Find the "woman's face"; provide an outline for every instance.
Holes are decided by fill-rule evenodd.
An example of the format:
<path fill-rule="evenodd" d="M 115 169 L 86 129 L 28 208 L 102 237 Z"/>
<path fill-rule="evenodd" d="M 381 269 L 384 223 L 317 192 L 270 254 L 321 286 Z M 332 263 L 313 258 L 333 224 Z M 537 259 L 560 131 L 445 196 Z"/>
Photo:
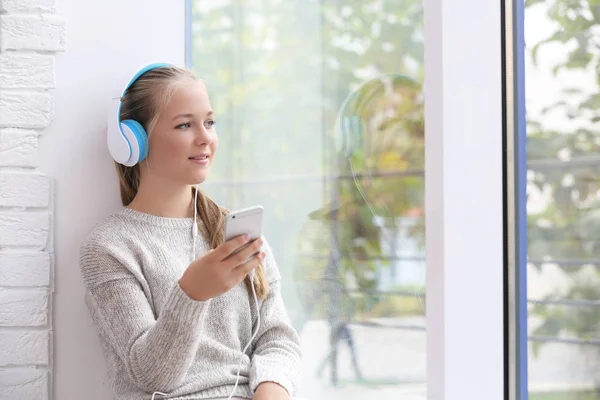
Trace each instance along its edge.
<path fill-rule="evenodd" d="M 200 81 L 195 81 L 177 90 L 157 121 L 153 130 L 149 137 L 148 172 L 156 177 L 189 185 L 194 185 L 204 182 L 207 177 L 218 147 L 218 140 L 215 128 L 214 115 L 205 85 Z"/>

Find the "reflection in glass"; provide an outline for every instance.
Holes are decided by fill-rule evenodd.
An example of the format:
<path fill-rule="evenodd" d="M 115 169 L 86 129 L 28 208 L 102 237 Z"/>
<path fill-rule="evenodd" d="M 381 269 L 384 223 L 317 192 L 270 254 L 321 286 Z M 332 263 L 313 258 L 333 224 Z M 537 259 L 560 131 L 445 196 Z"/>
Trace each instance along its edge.
<path fill-rule="evenodd" d="M 206 81 L 216 113 L 220 147 L 211 177 L 203 189 L 223 205 L 232 209 L 261 203 L 265 209 L 265 235 L 273 248 L 283 276 L 283 293 L 290 316 L 301 336 L 305 355 L 300 396 L 312 399 L 425 399 L 425 329 L 424 196 L 423 35 L 423 14 L 421 0 L 322 1 L 310 0 L 248 0 L 193 0 L 191 53 L 193 69 Z"/>

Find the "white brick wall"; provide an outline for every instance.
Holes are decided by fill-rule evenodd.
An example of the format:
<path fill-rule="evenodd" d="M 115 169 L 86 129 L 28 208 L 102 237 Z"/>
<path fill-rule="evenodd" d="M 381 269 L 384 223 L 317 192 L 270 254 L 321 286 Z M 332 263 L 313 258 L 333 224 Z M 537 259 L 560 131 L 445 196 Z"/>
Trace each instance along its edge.
<path fill-rule="evenodd" d="M 35 167 L 38 165 L 37 160 L 37 132 L 32 130 L 14 129 L 0 129 L 0 167 Z"/>
<path fill-rule="evenodd" d="M 4 11 L 14 13 L 21 11 L 38 11 L 51 13 L 55 12 L 55 0 L 2 0 L 0 3 L 0 11 Z"/>
<path fill-rule="evenodd" d="M 28 54 L 21 54 L 17 52 L 7 52 L 5 53 L 0 53 L 0 87 L 8 89 L 28 87 L 41 88 L 45 89 L 54 87 L 54 57 L 50 55 L 44 55 L 32 53 Z"/>
<path fill-rule="evenodd" d="M 0 115 L 0 127 L 40 128 L 47 127 L 50 121 L 52 111 L 51 106 L 51 98 L 49 94 L 32 91 L 19 91 L 13 92 L 0 88 L 0 108 L 2 112 Z"/>
<path fill-rule="evenodd" d="M 55 53 L 64 51 L 66 32 L 64 20 L 55 14 L 57 0 L 0 0 L 0 399 L 31 400 L 47 400 L 52 398 L 52 303 L 53 281 L 52 214 L 52 178 L 38 170 L 38 138 L 49 125 L 53 117 L 53 91 L 55 87 Z"/>
<path fill-rule="evenodd" d="M 16 331 L 4 331 L 0 332 L 0 367 L 23 366 L 48 366 L 49 364 L 50 332 L 46 331 L 33 330 L 24 332 Z"/>
<path fill-rule="evenodd" d="M 37 15 L 25 14 L 21 15 L 16 13 L 14 14 L 6 14 L 0 15 L 0 34 L 3 38 L 0 42 L 0 51 L 15 50 L 63 51 L 65 42 L 65 26 L 63 20 L 54 16 L 45 14 Z"/>
<path fill-rule="evenodd" d="M 41 174 L 31 173 L 14 173 L 6 172 L 0 175 L 0 206 L 17 207 L 47 207 L 49 202 L 50 181 L 49 177 Z"/>
<path fill-rule="evenodd" d="M 0 370 L 0 392 L 5 396 L 4 399 L 15 399 L 26 400 L 43 399 L 47 398 L 48 388 L 48 371 L 34 369 L 32 368 L 11 368 L 13 369 Z"/>

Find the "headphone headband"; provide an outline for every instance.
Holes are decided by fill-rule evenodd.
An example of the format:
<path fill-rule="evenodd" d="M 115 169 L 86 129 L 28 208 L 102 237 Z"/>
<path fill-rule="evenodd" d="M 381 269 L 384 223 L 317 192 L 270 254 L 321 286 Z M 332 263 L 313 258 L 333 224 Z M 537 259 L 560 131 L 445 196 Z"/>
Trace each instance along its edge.
<path fill-rule="evenodd" d="M 154 63 L 147 65 L 139 70 L 129 81 L 129 82 L 125 87 L 123 90 L 121 97 L 125 94 L 126 90 L 130 87 L 145 73 L 151 70 L 165 67 L 169 67 L 173 65 L 172 64 L 164 63 Z"/>

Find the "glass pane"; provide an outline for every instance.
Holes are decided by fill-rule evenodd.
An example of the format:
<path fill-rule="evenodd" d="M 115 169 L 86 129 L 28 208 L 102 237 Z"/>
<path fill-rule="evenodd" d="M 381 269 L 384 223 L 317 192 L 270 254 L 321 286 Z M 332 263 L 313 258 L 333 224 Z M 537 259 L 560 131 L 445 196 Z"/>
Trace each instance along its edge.
<path fill-rule="evenodd" d="M 301 337 L 304 356 L 299 395 L 309 399 L 425 399 L 425 292 L 424 196 L 423 15 L 421 0 L 349 0 L 331 1 L 299 0 L 194 0 L 192 4 L 191 65 L 207 84 L 216 116 L 221 148 L 204 191 L 230 210 L 260 204 L 265 208 L 264 234 L 274 251 L 283 277 L 283 295 L 290 316 Z"/>
<path fill-rule="evenodd" d="M 526 101 L 528 125 L 527 151 L 528 163 L 528 210 L 529 382 L 530 398 L 534 400 L 600 400 L 600 130 L 599 57 L 600 35 L 600 3 L 593 1 L 531 0 L 526 2 L 525 33 L 527 46 L 526 69 Z"/>

